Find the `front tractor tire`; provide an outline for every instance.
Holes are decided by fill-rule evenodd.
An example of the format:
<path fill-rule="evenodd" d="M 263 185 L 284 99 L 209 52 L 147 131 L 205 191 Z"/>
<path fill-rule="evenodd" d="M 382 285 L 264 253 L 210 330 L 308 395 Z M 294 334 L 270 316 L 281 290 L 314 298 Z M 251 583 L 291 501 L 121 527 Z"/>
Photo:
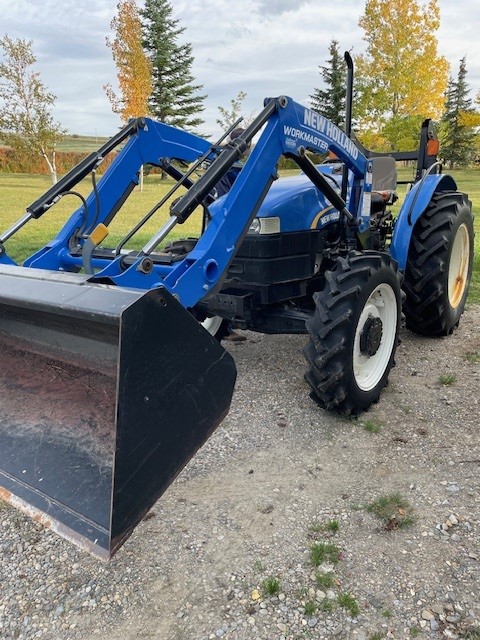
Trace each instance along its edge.
<path fill-rule="evenodd" d="M 306 326 L 310 337 L 304 353 L 310 367 L 304 376 L 311 389 L 311 396 L 321 407 L 347 415 L 357 415 L 378 400 L 382 389 L 386 386 L 389 373 L 393 365 L 400 326 L 402 292 L 396 263 L 389 255 L 372 251 L 352 252 L 346 257 L 340 257 L 332 270 L 326 272 L 324 289 L 314 295 L 315 308 L 314 315 L 307 321 Z"/>
<path fill-rule="evenodd" d="M 442 192 L 434 194 L 427 208 L 415 224 L 413 231 L 408 254 L 404 285 L 406 296 L 404 308 L 407 328 L 418 334 L 429 336 L 445 336 L 450 334 L 458 324 L 465 306 L 472 270 L 474 233 L 471 203 L 465 194 L 457 192 Z"/>

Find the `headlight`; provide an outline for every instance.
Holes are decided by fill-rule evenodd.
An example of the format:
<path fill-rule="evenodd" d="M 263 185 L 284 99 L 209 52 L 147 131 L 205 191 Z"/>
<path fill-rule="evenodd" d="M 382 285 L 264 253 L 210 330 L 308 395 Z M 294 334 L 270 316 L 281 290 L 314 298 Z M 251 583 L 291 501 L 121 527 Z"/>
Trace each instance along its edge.
<path fill-rule="evenodd" d="M 262 218 L 254 218 L 248 230 L 248 234 L 258 234 L 262 235 L 275 234 L 280 233 L 280 217 L 264 217 Z"/>
<path fill-rule="evenodd" d="M 249 228 L 248 233 L 251 234 L 259 234 L 260 232 L 261 224 L 260 226 L 260 221 L 258 218 L 254 218 Z"/>

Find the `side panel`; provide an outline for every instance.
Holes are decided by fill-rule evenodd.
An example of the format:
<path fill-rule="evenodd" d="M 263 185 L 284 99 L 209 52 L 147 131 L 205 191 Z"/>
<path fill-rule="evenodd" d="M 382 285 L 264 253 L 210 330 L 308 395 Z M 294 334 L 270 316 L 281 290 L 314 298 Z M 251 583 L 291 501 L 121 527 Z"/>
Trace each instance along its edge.
<path fill-rule="evenodd" d="M 432 197 L 435 192 L 451 190 L 457 190 L 457 185 L 451 176 L 439 174 L 427 176 L 413 187 L 407 195 L 396 220 L 390 249 L 392 257 L 397 261 L 399 270 L 405 271 L 412 232 L 415 224 L 427 207 Z"/>

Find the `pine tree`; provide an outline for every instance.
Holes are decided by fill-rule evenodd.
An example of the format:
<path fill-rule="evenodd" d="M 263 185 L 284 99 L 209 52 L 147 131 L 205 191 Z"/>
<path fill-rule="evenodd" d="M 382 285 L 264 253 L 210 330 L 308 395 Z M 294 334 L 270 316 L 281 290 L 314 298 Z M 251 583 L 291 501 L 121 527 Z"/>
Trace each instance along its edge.
<path fill-rule="evenodd" d="M 346 71 L 345 63 L 339 51 L 339 44 L 337 40 L 332 39 L 329 48 L 330 57 L 327 61 L 326 66 L 320 66 L 320 71 L 325 87 L 324 89 L 315 89 L 314 94 L 310 96 L 311 105 L 313 110 L 319 113 L 339 126 L 343 125 L 345 118 Z"/>
<path fill-rule="evenodd" d="M 474 128 L 466 123 L 468 115 L 473 113 L 472 102 L 468 95 L 470 90 L 466 80 L 467 71 L 466 66 L 466 57 L 463 57 L 460 61 L 457 79 L 450 78 L 446 95 L 445 108 L 442 119 L 443 141 L 441 149 L 441 155 L 451 168 L 455 166 L 466 166 L 473 160 L 476 151 L 475 136 Z"/>
<path fill-rule="evenodd" d="M 143 31 L 143 45 L 148 58 L 150 59 L 152 71 L 152 92 L 149 102 L 149 109 L 153 116 L 171 125 L 192 130 L 204 122 L 199 115 L 204 109 L 203 101 L 206 96 L 198 93 L 203 89 L 202 85 L 195 84 L 190 70 L 194 60 L 191 43 L 178 44 L 178 39 L 185 32 L 185 27 L 180 27 L 178 19 L 172 17 L 173 9 L 168 0 L 145 0 L 145 5 L 141 12 Z"/>

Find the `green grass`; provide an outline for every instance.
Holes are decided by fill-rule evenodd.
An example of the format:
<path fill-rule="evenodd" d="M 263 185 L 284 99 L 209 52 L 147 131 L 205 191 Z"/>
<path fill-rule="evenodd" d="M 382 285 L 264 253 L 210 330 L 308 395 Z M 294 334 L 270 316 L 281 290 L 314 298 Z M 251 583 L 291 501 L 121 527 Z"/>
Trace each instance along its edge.
<path fill-rule="evenodd" d="M 476 364 L 476 363 L 480 362 L 480 353 L 477 351 L 471 351 L 473 352 L 468 352 L 464 354 L 465 360 L 472 364 Z"/>
<path fill-rule="evenodd" d="M 262 592 L 267 596 L 274 596 L 280 592 L 280 582 L 277 578 L 273 577 L 267 577 L 262 582 Z"/>
<path fill-rule="evenodd" d="M 305 615 L 309 616 L 313 616 L 317 608 L 317 605 L 315 601 L 307 601 L 304 606 L 304 609 Z"/>
<path fill-rule="evenodd" d="M 337 600 L 339 605 L 343 608 L 349 613 L 351 617 L 357 617 L 360 611 L 359 606 L 355 598 L 351 594 L 343 592 L 339 594 Z"/>
<path fill-rule="evenodd" d="M 327 589 L 333 587 L 335 583 L 334 577 L 333 573 L 329 572 L 324 574 L 317 573 L 315 577 L 315 581 L 318 587 L 322 589 Z"/>
<path fill-rule="evenodd" d="M 340 559 L 341 551 L 339 547 L 331 543 L 317 542 L 311 546 L 310 553 L 310 560 L 312 565 L 316 567 L 326 562 L 337 565 Z"/>
<path fill-rule="evenodd" d="M 381 430 L 381 424 L 377 420 L 371 419 L 365 421 L 362 426 L 363 426 L 364 430 L 370 433 L 379 433 Z"/>
<path fill-rule="evenodd" d="M 326 613 L 330 613 L 334 610 L 335 606 L 335 605 L 334 601 L 327 598 L 325 598 L 319 603 L 318 607 L 322 612 Z"/>
<path fill-rule="evenodd" d="M 444 386 L 449 386 L 453 385 L 456 381 L 456 376 L 453 374 L 441 374 L 438 379 L 438 383 Z"/>
<path fill-rule="evenodd" d="M 82 136 L 73 134 L 75 135 L 66 135 L 59 143 L 57 147 L 58 151 L 71 152 L 71 151 L 78 152 L 85 152 L 86 154 L 90 152 L 95 151 L 101 147 L 109 138 L 108 137 L 92 136 Z"/>
<path fill-rule="evenodd" d="M 383 521 L 385 529 L 389 530 L 407 527 L 415 522 L 415 518 L 413 509 L 409 502 L 398 493 L 387 494 L 378 498 L 365 506 L 368 512 L 373 514 Z"/>
<path fill-rule="evenodd" d="M 329 533 L 333 535 L 339 531 L 340 523 L 336 520 L 330 520 L 325 523 L 321 523 L 315 522 L 309 525 L 309 534 L 316 534 L 320 533 L 325 532 Z"/>
<path fill-rule="evenodd" d="M 6 244 L 7 251 L 16 261 L 23 261 L 26 257 L 45 244 L 56 234 L 70 214 L 79 207 L 80 201 L 72 196 L 66 196 L 39 220 L 30 222 Z M 28 174 L 0 174 L 0 231 L 7 229 L 11 224 L 23 215 L 27 206 L 38 198 L 51 185 L 48 176 Z M 173 183 L 170 179 L 162 180 L 158 174 L 145 177 L 145 187 L 142 193 L 136 188 L 110 226 L 110 236 L 104 244 L 108 246 L 115 246 L 118 241 L 139 219 L 146 212 L 163 197 Z M 468 302 L 480 303 L 480 169 L 474 169 L 448 171 L 457 182 L 459 190 L 466 192 L 472 201 L 474 213 L 476 212 L 475 227 L 476 233 L 474 267 Z M 159 210 L 137 236 L 135 241 L 128 246 L 139 249 L 168 218 L 168 203 Z M 92 137 L 70 137 L 62 144 L 65 150 L 79 150 L 87 153 L 101 145 L 105 140 Z M 195 213 L 185 224 L 176 226 L 171 235 L 171 239 L 197 235 L 200 227 L 200 213 Z M 91 189 L 90 179 L 85 179 L 75 188 L 85 196 Z M 412 175 L 412 168 L 399 168 L 399 179 L 409 179 Z M 398 190 L 401 202 L 406 188 L 400 184 Z"/>
<path fill-rule="evenodd" d="M 16 262 L 21 262 L 52 239 L 58 232 L 69 217 L 82 203 L 76 196 L 65 196 L 39 219 L 30 222 L 5 244 L 8 253 Z M 51 184 L 47 176 L 28 174 L 0 174 L 0 230 L 4 231 L 25 213 L 26 207 L 37 199 Z M 161 180 L 160 175 L 156 174 L 145 178 L 144 190 L 135 189 L 121 210 L 109 226 L 110 234 L 103 244 L 109 247 L 114 247 L 139 219 L 164 197 L 173 184 L 171 179 Z M 134 249 L 140 248 L 169 218 L 168 202 L 151 219 L 128 246 Z M 196 211 L 183 225 L 177 225 L 168 239 L 174 239 L 198 235 L 201 225 L 201 213 Z M 74 189 L 83 195 L 87 195 L 91 189 L 90 179 L 85 179 Z M 181 189 L 176 195 L 184 193 Z"/>

